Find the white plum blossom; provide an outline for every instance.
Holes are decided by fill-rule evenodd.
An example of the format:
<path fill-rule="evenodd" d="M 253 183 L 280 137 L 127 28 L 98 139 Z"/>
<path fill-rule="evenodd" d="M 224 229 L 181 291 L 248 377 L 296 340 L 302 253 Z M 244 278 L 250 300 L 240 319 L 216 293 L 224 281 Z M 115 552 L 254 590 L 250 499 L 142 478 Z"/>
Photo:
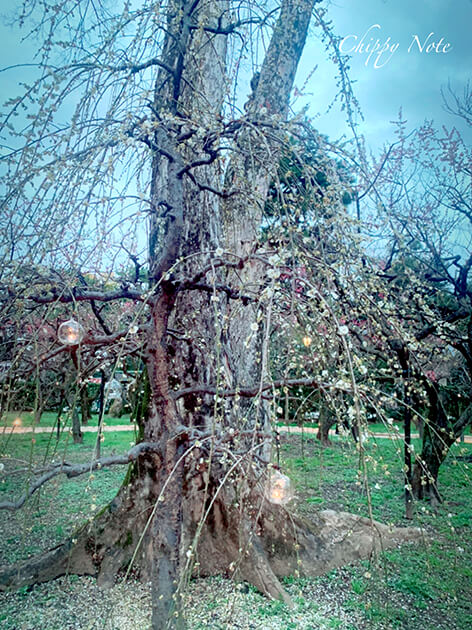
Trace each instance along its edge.
<path fill-rule="evenodd" d="M 272 268 L 267 270 L 266 275 L 270 278 L 275 280 L 279 278 L 280 276 L 280 270 L 276 268 Z"/>

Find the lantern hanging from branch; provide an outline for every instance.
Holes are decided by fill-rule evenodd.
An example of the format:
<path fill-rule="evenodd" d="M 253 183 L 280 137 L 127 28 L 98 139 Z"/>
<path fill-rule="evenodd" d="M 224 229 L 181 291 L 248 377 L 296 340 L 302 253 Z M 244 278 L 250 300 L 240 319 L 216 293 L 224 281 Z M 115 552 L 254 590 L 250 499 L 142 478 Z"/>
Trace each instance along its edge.
<path fill-rule="evenodd" d="M 76 321 L 71 319 L 59 325 L 58 334 L 58 341 L 64 345 L 72 346 L 80 344 L 84 336 L 84 331 L 81 325 Z"/>
<path fill-rule="evenodd" d="M 310 338 L 307 334 L 306 336 L 304 336 L 302 340 L 303 344 L 305 347 L 309 347 L 311 345 L 312 341 L 311 336 Z"/>
<path fill-rule="evenodd" d="M 272 503 L 280 505 L 286 505 L 293 497 L 293 491 L 290 478 L 276 470 L 272 472 L 268 480 L 266 491 L 266 498 Z"/>

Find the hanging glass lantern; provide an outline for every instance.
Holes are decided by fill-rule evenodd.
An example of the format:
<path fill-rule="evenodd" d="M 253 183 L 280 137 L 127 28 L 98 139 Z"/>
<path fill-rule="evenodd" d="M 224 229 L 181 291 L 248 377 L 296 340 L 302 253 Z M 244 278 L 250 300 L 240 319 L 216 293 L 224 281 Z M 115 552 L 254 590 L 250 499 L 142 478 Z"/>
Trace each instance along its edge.
<path fill-rule="evenodd" d="M 302 340 L 303 344 L 305 347 L 309 347 L 311 345 L 312 341 L 311 337 L 307 336 L 304 336 Z"/>
<path fill-rule="evenodd" d="M 293 497 L 293 493 L 292 484 L 290 478 L 276 470 L 272 472 L 268 480 L 266 491 L 266 498 L 272 503 L 280 505 L 286 505 Z"/>
<path fill-rule="evenodd" d="M 59 325 L 58 334 L 58 339 L 60 343 L 71 346 L 80 344 L 84 336 L 84 331 L 81 325 L 76 321 L 71 319 Z"/>

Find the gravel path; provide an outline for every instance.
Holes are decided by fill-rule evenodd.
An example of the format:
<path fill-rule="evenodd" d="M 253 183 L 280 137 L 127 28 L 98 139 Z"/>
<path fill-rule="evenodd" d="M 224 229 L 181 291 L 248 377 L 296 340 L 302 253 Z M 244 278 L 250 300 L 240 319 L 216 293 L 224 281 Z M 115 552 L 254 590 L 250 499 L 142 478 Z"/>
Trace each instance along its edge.
<path fill-rule="evenodd" d="M 244 584 L 238 584 L 221 577 L 192 580 L 185 595 L 188 630 L 208 629 L 213 630 L 333 630 L 364 630 L 366 620 L 360 612 L 347 609 L 346 601 L 350 593 L 350 581 L 345 589 L 331 588 L 326 582 L 314 581 L 300 585 L 291 584 L 286 587 L 294 602 L 294 607 L 291 611 L 279 602 L 267 599 Z M 110 589 L 104 590 L 98 587 L 94 578 L 70 576 L 14 593 L 0 593 L 0 626 L 6 630 L 121 630 L 151 630 L 151 600 L 150 585 L 132 581 L 117 584 Z"/>
<path fill-rule="evenodd" d="M 4 433 L 22 434 L 33 433 L 48 433 L 57 431 L 55 427 L 9 427 L 2 429 Z M 283 433 L 294 434 L 316 434 L 318 429 L 311 427 L 279 426 L 278 431 Z M 384 439 L 403 439 L 404 436 L 401 432 L 390 432 L 392 433 L 380 432 L 369 433 L 369 437 Z M 126 431 L 134 430 L 134 425 L 130 423 L 126 425 L 113 425 L 105 426 L 101 429 L 105 432 Z M 97 426 L 84 426 L 80 429 L 84 432 L 92 433 L 97 432 Z M 463 442 L 468 443 L 472 443 L 472 436 L 465 435 Z M 416 439 L 421 436 L 417 433 L 411 435 L 412 439 Z M 333 429 L 328 432 L 332 436 L 337 435 Z"/>

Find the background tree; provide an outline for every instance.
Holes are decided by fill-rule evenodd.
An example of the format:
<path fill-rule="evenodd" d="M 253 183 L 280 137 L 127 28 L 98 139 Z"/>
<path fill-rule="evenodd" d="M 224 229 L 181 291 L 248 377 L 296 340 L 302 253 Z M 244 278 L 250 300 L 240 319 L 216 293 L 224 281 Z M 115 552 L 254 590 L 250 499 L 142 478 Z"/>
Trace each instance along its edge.
<path fill-rule="evenodd" d="M 378 224 L 384 227 L 381 237 L 386 245 L 382 273 L 386 282 L 385 292 L 390 294 L 397 306 L 388 313 L 391 319 L 400 322 L 405 334 L 397 343 L 398 353 L 403 354 L 410 390 L 419 394 L 414 405 L 411 397 L 409 404 L 418 409 L 423 404 L 427 409 L 421 454 L 417 456 L 411 482 L 415 496 L 440 499 L 437 484 L 438 471 L 451 446 L 470 423 L 472 409 L 470 405 L 471 356 L 470 321 L 472 310 L 470 287 L 471 251 L 471 151 L 456 129 L 437 131 L 430 122 L 407 137 L 401 120 L 397 128 L 398 142 L 378 162 L 376 184 L 378 199 Z M 468 381 L 464 391 L 467 403 L 453 409 L 450 399 L 463 394 L 442 388 L 443 382 L 450 381 L 458 363 L 462 365 Z"/>

